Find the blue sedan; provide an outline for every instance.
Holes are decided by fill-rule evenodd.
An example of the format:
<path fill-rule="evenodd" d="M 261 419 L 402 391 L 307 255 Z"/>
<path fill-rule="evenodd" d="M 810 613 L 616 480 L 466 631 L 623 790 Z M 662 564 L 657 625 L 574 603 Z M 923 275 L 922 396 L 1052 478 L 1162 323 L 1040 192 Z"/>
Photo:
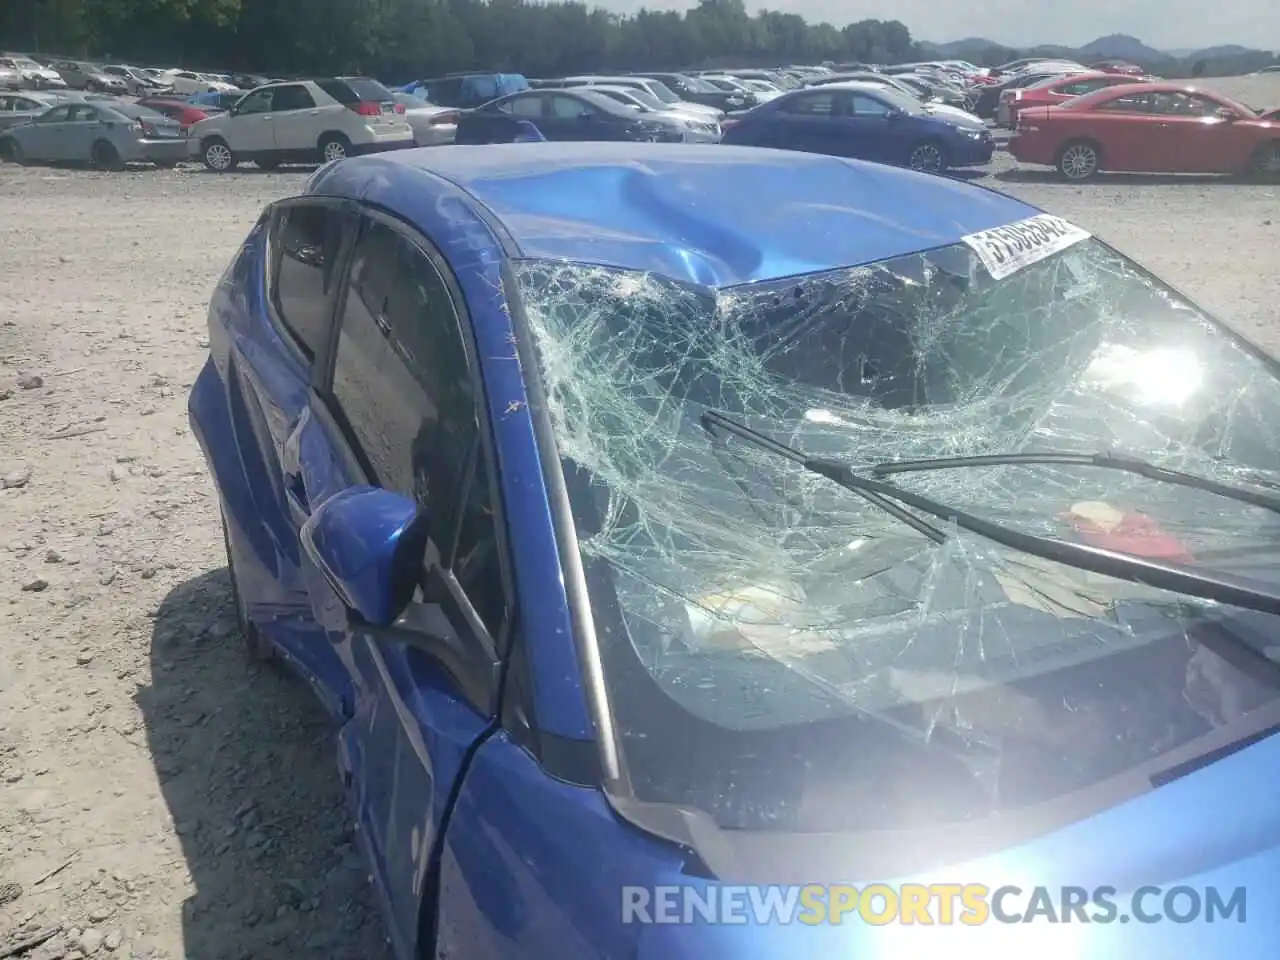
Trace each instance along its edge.
<path fill-rule="evenodd" d="M 1274 956 L 1280 913 L 1280 672 L 1274 639 L 1280 607 L 1280 382 L 1267 356 L 1079 226 L 989 190 L 876 164 L 756 148 L 553 142 L 423 150 L 341 161 L 319 169 L 302 195 L 270 205 L 235 256 L 209 308 L 210 354 L 189 395 L 190 418 L 220 495 L 236 607 L 250 651 L 291 664 L 333 714 L 340 774 L 398 959 L 547 960 L 940 956 L 1061 960 L 1261 960 Z"/>
<path fill-rule="evenodd" d="M 923 172 L 939 173 L 948 169 L 983 165 L 991 161 L 996 146 L 985 124 L 935 112 L 927 104 L 897 91 L 874 85 L 834 84 L 794 91 L 754 108 L 726 123 L 723 143 L 787 149 L 908 166 Z"/>

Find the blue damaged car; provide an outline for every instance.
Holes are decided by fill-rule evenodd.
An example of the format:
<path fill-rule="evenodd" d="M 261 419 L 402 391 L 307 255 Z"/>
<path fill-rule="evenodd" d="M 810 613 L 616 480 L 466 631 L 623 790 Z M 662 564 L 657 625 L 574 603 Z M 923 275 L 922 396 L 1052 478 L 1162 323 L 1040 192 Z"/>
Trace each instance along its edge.
<path fill-rule="evenodd" d="M 539 143 L 440 148 L 342 161 L 320 168 L 302 195 L 269 205 L 219 282 L 209 311 L 210 355 L 190 394 L 190 417 L 220 495 L 236 607 L 250 650 L 291 664 L 321 696 L 337 727 L 337 763 L 396 957 L 514 960 L 850 957 L 1081 960 L 1273 958 L 1280 919 L 1280 382 L 1274 360 L 1081 227 L 984 188 L 882 165 L 767 149 L 649 144 Z M 794 884 L 882 885 L 875 905 L 836 885 L 829 896 Z M 945 910 L 946 884 L 962 885 L 963 918 Z M 921 883 L 935 902 L 894 902 Z"/>

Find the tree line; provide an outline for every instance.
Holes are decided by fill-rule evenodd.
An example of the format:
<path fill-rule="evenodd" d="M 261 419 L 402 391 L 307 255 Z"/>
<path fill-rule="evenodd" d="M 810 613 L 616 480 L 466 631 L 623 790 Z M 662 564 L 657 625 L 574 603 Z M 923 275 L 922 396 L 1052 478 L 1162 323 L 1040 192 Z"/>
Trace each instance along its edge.
<path fill-rule="evenodd" d="M 809 24 L 799 15 L 771 12 L 749 15 L 742 0 L 704 0 L 686 12 L 650 12 L 621 16 L 577 2 L 526 3 L 522 0 L 0 0 L 0 48 L 155 65 L 287 75 L 321 72 L 359 72 L 395 81 L 475 68 L 520 72 L 535 78 L 607 69 L 674 69 L 696 65 L 770 65 L 832 61 L 902 62 L 919 53 L 906 26 L 896 21 L 866 20 L 839 28 L 825 23 Z"/>
<path fill-rule="evenodd" d="M 917 43 L 901 21 L 868 19 L 841 27 L 807 22 L 799 15 L 768 11 L 749 16 L 742 0 L 702 0 L 690 10 L 617 15 L 579 2 L 525 2 L 521 0 L 0 0 L 0 49 L 169 67 L 290 75 L 318 73 L 364 73 L 394 82 L 468 69 L 505 70 L 542 78 L 613 69 L 657 69 L 855 62 L 892 63 L 940 57 L 937 49 Z M 990 67 L 1022 55 L 1073 56 L 1066 47 L 1045 47 L 1027 51 L 993 47 L 961 54 Z M 1207 75 L 1252 71 L 1275 61 L 1265 52 L 1208 64 Z M 1193 64 L 1170 60 L 1142 65 L 1170 77 L 1188 75 Z"/>

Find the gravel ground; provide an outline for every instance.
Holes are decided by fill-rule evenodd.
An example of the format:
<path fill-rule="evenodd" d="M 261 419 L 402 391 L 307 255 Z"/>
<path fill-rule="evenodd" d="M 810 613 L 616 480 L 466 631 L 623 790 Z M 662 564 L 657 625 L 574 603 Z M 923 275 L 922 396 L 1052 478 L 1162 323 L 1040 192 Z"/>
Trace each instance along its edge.
<path fill-rule="evenodd" d="M 305 690 L 285 675 L 245 662 L 236 639 L 213 490 L 186 423 L 185 396 L 205 356 L 205 303 L 218 276 L 265 202 L 300 191 L 307 171 L 211 175 L 195 167 L 119 174 L 5 165 L 0 167 L 0 473 L 0 899 L 0 941 L 61 925 L 61 933 L 27 955 L 38 960 L 99 956 L 204 960 L 310 957 L 381 960 L 387 951 L 340 801 L 330 731 Z M 1279 187 L 1195 178 L 1110 177 L 1081 187 L 1056 183 L 1049 174 L 1019 171 L 1003 155 L 980 181 L 1073 219 L 1137 258 L 1267 346 L 1280 350 Z M 1256 106 L 1280 101 L 1280 78 L 1238 78 L 1218 85 Z"/>

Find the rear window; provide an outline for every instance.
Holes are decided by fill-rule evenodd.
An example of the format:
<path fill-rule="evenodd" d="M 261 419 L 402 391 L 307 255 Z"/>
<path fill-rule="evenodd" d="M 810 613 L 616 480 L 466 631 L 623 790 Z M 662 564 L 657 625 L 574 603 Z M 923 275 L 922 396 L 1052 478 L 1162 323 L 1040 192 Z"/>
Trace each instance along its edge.
<path fill-rule="evenodd" d="M 110 109 L 133 119 L 154 121 L 167 119 L 166 117 L 155 109 L 143 106 L 138 103 L 121 102 L 112 102 Z"/>
<path fill-rule="evenodd" d="M 318 80 L 317 85 L 326 93 L 343 105 L 366 101 L 393 101 L 392 93 L 381 83 L 373 79 L 356 77 L 358 78 L 341 78 Z"/>

